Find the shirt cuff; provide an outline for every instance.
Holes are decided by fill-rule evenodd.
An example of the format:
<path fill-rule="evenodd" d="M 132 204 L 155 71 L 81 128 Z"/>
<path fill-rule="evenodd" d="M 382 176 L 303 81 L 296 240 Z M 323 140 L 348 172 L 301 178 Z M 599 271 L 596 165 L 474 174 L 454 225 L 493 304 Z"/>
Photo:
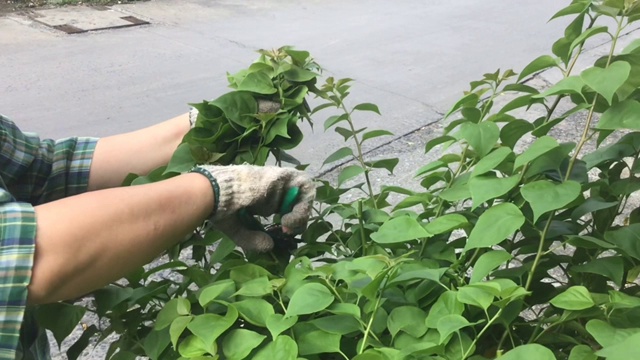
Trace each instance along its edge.
<path fill-rule="evenodd" d="M 12 202 L 0 204 L 0 322 L 0 358 L 4 358 L 15 353 L 19 340 L 21 325 L 23 321 L 27 300 L 27 287 L 31 280 L 35 248 L 36 226 L 36 219 L 34 207 L 27 203 Z"/>
<path fill-rule="evenodd" d="M 98 138 L 86 137 L 77 137 L 75 146 L 71 160 L 67 172 L 67 192 L 64 196 L 70 196 L 79 194 L 87 191 L 89 179 L 90 169 Z"/>

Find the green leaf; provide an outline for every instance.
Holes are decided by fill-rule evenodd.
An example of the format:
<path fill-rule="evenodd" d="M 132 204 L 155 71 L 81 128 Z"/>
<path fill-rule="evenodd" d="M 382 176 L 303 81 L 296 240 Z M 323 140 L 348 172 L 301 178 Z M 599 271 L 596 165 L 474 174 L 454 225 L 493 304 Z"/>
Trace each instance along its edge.
<path fill-rule="evenodd" d="M 462 215 L 458 214 L 446 214 L 435 218 L 425 225 L 424 224 L 424 229 L 431 235 L 435 235 L 448 232 L 457 229 L 461 228 L 469 224 L 467 218 Z"/>
<path fill-rule="evenodd" d="M 588 263 L 571 267 L 571 271 L 583 273 L 591 273 L 601 275 L 613 281 L 616 285 L 621 286 L 623 278 L 624 268 L 624 264 L 621 257 L 610 257 L 599 258 L 589 261 Z"/>
<path fill-rule="evenodd" d="M 547 69 L 551 67 L 558 66 L 558 62 L 557 59 L 548 55 L 542 55 L 531 62 L 522 70 L 517 80 L 519 82 L 526 77 L 534 73 Z"/>
<path fill-rule="evenodd" d="M 234 91 L 223 95 L 210 102 L 210 104 L 214 105 L 221 109 L 225 116 L 234 123 L 248 129 L 254 122 L 253 114 L 256 114 L 258 109 L 256 101 L 249 92 Z"/>
<path fill-rule="evenodd" d="M 224 258 L 235 250 L 236 246 L 234 242 L 230 239 L 223 237 L 218 243 L 213 252 L 210 259 L 210 263 L 215 264 L 222 262 Z M 212 285 L 220 284 L 220 281 L 218 281 Z M 201 301 L 199 301 L 202 306 L 206 305 Z M 235 283 L 233 289 L 231 292 L 235 292 Z M 209 299 L 210 301 L 214 299 Z"/>
<path fill-rule="evenodd" d="M 626 254 L 640 261 L 640 224 L 630 224 L 630 225 L 622 227 L 616 230 L 605 232 L 604 237 L 606 241 L 615 245 Z"/>
<path fill-rule="evenodd" d="M 572 286 L 549 301 L 551 304 L 558 308 L 569 310 L 582 310 L 590 308 L 595 305 L 595 303 L 589 292 L 587 288 L 583 286 Z"/>
<path fill-rule="evenodd" d="M 539 98 L 539 93 L 534 98 L 534 94 L 528 94 L 517 97 L 506 104 L 499 110 L 498 115 L 504 115 L 510 111 L 524 107 L 528 108 L 532 105 L 536 103 L 544 103 L 543 98 Z"/>
<path fill-rule="evenodd" d="M 284 116 L 279 116 L 276 120 L 272 122 L 265 136 L 265 144 L 269 144 L 278 137 L 281 137 L 285 139 L 289 139 L 291 138 L 288 133 L 289 118 Z"/>
<path fill-rule="evenodd" d="M 447 163 L 439 160 L 437 160 L 423 166 L 417 170 L 415 176 L 418 177 L 422 176 L 430 172 L 441 168 L 446 167 L 449 165 Z"/>
<path fill-rule="evenodd" d="M 292 67 L 291 69 L 284 72 L 283 75 L 285 78 L 287 80 L 295 82 L 304 82 L 309 81 L 317 77 L 319 75 L 314 72 L 297 67 Z"/>
<path fill-rule="evenodd" d="M 473 204 L 472 209 L 476 208 L 485 202 L 492 199 L 497 198 L 507 193 L 519 184 L 521 179 L 520 176 L 513 176 L 505 178 L 498 178 L 490 176 L 479 176 L 471 178 L 469 181 L 469 190 L 471 193 Z"/>
<path fill-rule="evenodd" d="M 640 334 L 636 333 L 628 337 L 622 341 L 613 345 L 604 348 L 600 350 L 595 353 L 597 356 L 606 358 L 608 360 L 624 360 L 635 359 L 640 358 L 640 347 L 637 346 L 640 341 Z"/>
<path fill-rule="evenodd" d="M 400 159 L 396 158 L 391 158 L 389 159 L 383 159 L 365 163 L 366 165 L 372 167 L 370 168 L 386 169 L 391 175 L 398 164 Z"/>
<path fill-rule="evenodd" d="M 613 97 L 616 92 L 627 80 L 629 76 L 631 68 L 629 63 L 622 61 L 615 61 L 606 68 L 592 67 L 582 72 L 580 76 L 585 83 L 595 91 L 606 99 L 609 104 L 613 102 Z"/>
<path fill-rule="evenodd" d="M 542 155 L 560 146 L 557 141 L 553 138 L 549 136 L 544 136 L 539 138 L 532 144 L 521 154 L 517 157 L 514 163 L 514 170 L 516 170 L 522 166 L 536 159 Z"/>
<path fill-rule="evenodd" d="M 331 116 L 325 120 L 324 124 L 324 128 L 325 132 L 327 130 L 336 124 L 342 121 L 346 121 L 348 118 L 346 114 L 342 114 L 340 115 L 335 115 Z"/>
<path fill-rule="evenodd" d="M 35 315 L 37 321 L 40 326 L 51 331 L 59 347 L 62 341 L 76 328 L 86 311 L 85 307 L 63 303 L 50 303 L 52 304 L 41 305 L 36 308 Z"/>
<path fill-rule="evenodd" d="M 228 279 L 217 281 L 210 285 L 202 289 L 199 295 L 198 299 L 199 303 L 202 307 L 206 306 L 214 300 L 218 299 L 221 295 L 225 294 L 232 295 L 236 290 L 236 286 L 232 279 Z M 223 297 L 226 299 L 227 296 Z"/>
<path fill-rule="evenodd" d="M 246 282 L 241 284 L 239 289 L 234 295 L 248 296 L 253 297 L 261 297 L 265 295 L 272 294 L 273 292 L 272 286 L 269 280 L 266 276 L 262 276 L 255 279 Z"/>
<path fill-rule="evenodd" d="M 361 143 L 367 140 L 378 137 L 385 136 L 392 136 L 393 134 L 392 132 L 385 130 L 373 130 L 363 134 L 361 139 Z"/>
<path fill-rule="evenodd" d="M 320 317 L 308 322 L 321 330 L 330 333 L 344 335 L 352 333 L 363 330 L 361 326 L 359 321 L 355 317 L 347 315 L 330 315 L 326 316 Z"/>
<path fill-rule="evenodd" d="M 608 33 L 608 26 L 594 26 L 582 32 L 571 44 L 569 48 L 569 52 L 570 52 L 581 44 L 588 39 L 598 34 L 604 33 Z M 609 34 L 610 38 L 612 36 Z"/>
<path fill-rule="evenodd" d="M 531 96 L 534 98 L 544 98 L 550 96 L 557 95 L 561 95 L 576 94 L 582 96 L 582 89 L 585 85 L 584 81 L 581 77 L 577 76 L 571 76 L 561 80 L 550 88 L 539 94 Z"/>
<path fill-rule="evenodd" d="M 167 302 L 161 311 L 158 313 L 154 329 L 159 330 L 164 328 L 168 326 L 172 323 L 174 319 L 180 316 L 188 315 L 190 314 L 191 306 L 190 302 L 184 298 L 174 298 Z"/>
<path fill-rule="evenodd" d="M 377 105 L 370 103 L 363 103 L 356 105 L 353 109 L 353 110 L 364 111 L 369 111 L 374 112 L 380 115 L 381 114 L 379 110 Z"/>
<path fill-rule="evenodd" d="M 467 106 L 474 106 L 478 104 L 479 98 L 478 94 L 474 93 L 469 93 L 456 102 L 450 110 L 445 114 L 444 119 L 448 118 L 451 114 L 455 112 L 461 108 Z"/>
<path fill-rule="evenodd" d="M 463 328 L 471 325 L 468 320 L 460 315 L 454 314 L 446 315 L 439 319 L 437 329 L 440 335 L 440 343 L 442 344 L 446 343 L 446 339 L 452 334 L 458 331 Z"/>
<path fill-rule="evenodd" d="M 153 330 L 147 335 L 143 341 L 142 345 L 146 356 L 153 360 L 158 360 L 160 356 L 164 351 L 170 343 L 170 335 L 168 329 L 164 328 L 166 329 L 158 331 L 157 330 Z"/>
<path fill-rule="evenodd" d="M 129 298 L 133 295 L 133 289 L 128 287 L 120 287 L 112 285 L 108 286 L 98 290 L 93 293 L 96 305 L 96 313 L 101 317 L 105 315 L 109 311 L 113 309 Z"/>
<path fill-rule="evenodd" d="M 419 279 L 422 280 L 430 280 L 440 284 L 440 280 L 447 270 L 447 268 L 431 269 L 433 268 L 422 268 L 424 269 L 403 271 L 398 275 L 390 281 L 388 283 L 389 285 L 406 281 Z"/>
<path fill-rule="evenodd" d="M 619 205 L 619 202 L 616 201 L 608 202 L 601 198 L 596 196 L 592 196 L 585 201 L 575 209 L 573 211 L 571 214 L 571 218 L 576 221 L 586 214 L 591 213 L 596 211 L 610 208 Z"/>
<path fill-rule="evenodd" d="M 307 283 L 298 288 L 293 294 L 287 308 L 286 315 L 287 317 L 314 313 L 323 310 L 333 303 L 335 299 L 329 290 L 323 285 L 316 283 Z"/>
<path fill-rule="evenodd" d="M 245 320 L 254 325 L 262 327 L 266 327 L 266 322 L 270 315 L 275 314 L 272 304 L 261 298 L 250 298 L 233 303 L 233 305 Z"/>
<path fill-rule="evenodd" d="M 66 353 L 68 360 L 77 360 L 87 347 L 91 344 L 93 345 L 92 341 L 95 335 L 102 332 L 95 325 L 91 325 L 84 330 L 81 335 L 68 349 Z M 156 341 L 152 344 L 156 347 L 161 349 L 156 350 L 145 347 L 145 352 L 148 348 L 150 350 L 146 355 L 152 360 L 157 360 L 159 353 L 166 349 L 168 342 L 164 344 L 160 341 Z M 150 337 L 145 338 L 145 345 Z"/>
<path fill-rule="evenodd" d="M 499 243 L 511 235 L 523 225 L 525 218 L 517 206 L 511 203 L 502 203 L 491 207 L 480 216 L 475 226 L 471 232 L 465 247 L 465 250 L 476 248 L 490 247 Z"/>
<path fill-rule="evenodd" d="M 181 342 L 178 349 L 179 354 L 184 357 L 188 358 L 192 358 L 202 356 L 208 352 L 215 353 L 215 344 L 211 344 L 211 346 L 206 346 L 200 338 L 191 335 Z"/>
<path fill-rule="evenodd" d="M 348 315 L 356 318 L 360 318 L 361 314 L 360 307 L 354 304 L 346 303 L 336 303 L 332 305 L 326 310 L 334 314 L 341 315 Z"/>
<path fill-rule="evenodd" d="M 447 315 L 454 314 L 461 315 L 464 310 L 464 304 L 463 304 L 457 300 L 457 292 L 448 290 L 441 294 L 438 299 L 429 310 L 429 312 L 425 321 L 425 325 L 429 328 L 437 329 L 438 320 Z"/>
<path fill-rule="evenodd" d="M 631 54 L 638 51 L 639 48 L 640 50 L 640 38 L 632 41 L 622 50 L 621 54 Z"/>
<path fill-rule="evenodd" d="M 550 211 L 560 209 L 574 201 L 581 193 L 581 185 L 574 181 L 569 180 L 559 184 L 546 180 L 540 180 L 525 184 L 521 189 L 521 193 L 524 199 L 531 205 L 534 215 L 534 222 L 538 220 L 540 216 Z"/>
<path fill-rule="evenodd" d="M 299 351 L 299 355 L 309 355 L 325 353 L 332 353 L 340 351 L 340 340 L 342 336 L 338 334 L 329 333 L 319 329 L 308 323 L 298 323 L 294 328 L 294 332 Z"/>
<path fill-rule="evenodd" d="M 456 136 L 459 139 L 464 139 L 478 154 L 480 158 L 481 158 L 488 154 L 495 145 L 499 138 L 500 130 L 496 124 L 492 122 L 483 122 L 479 124 L 469 123 L 463 124 Z"/>
<path fill-rule="evenodd" d="M 274 87 L 270 76 L 263 72 L 254 72 L 246 75 L 246 76 L 238 85 L 237 90 L 242 91 L 247 91 L 256 93 L 261 94 L 273 94 L 278 90 Z"/>
<path fill-rule="evenodd" d="M 587 345 L 582 344 L 573 347 L 570 352 L 568 360 L 597 360 L 597 356 L 594 351 L 591 347 Z"/>
<path fill-rule="evenodd" d="M 426 333 L 427 329 L 425 322 L 427 315 L 422 309 L 414 306 L 401 306 L 399 307 L 395 307 L 390 313 L 387 318 L 387 326 L 392 337 L 395 337 L 398 332 L 403 331 L 417 338 L 420 337 Z"/>
<path fill-rule="evenodd" d="M 623 342 L 633 335 L 640 335 L 640 328 L 616 328 L 605 322 L 599 319 L 592 319 L 587 322 L 586 329 L 602 347 L 606 348 Z"/>
<path fill-rule="evenodd" d="M 596 126 L 597 129 L 604 130 L 618 130 L 622 129 L 635 130 L 640 130 L 640 102 L 635 100 L 627 99 L 612 106 L 604 112 Z"/>
<path fill-rule="evenodd" d="M 578 14 L 583 12 L 587 9 L 588 9 L 590 2 L 584 1 L 573 1 L 571 4 L 555 13 L 551 18 L 550 20 L 560 17 L 573 14 Z"/>
<path fill-rule="evenodd" d="M 609 301 L 614 309 L 625 309 L 640 308 L 640 298 L 635 296 L 628 295 L 624 293 L 618 291 L 610 290 L 609 293 Z M 633 280 L 629 282 L 635 281 L 635 277 L 633 277 Z"/>
<path fill-rule="evenodd" d="M 241 360 L 246 358 L 250 354 L 252 350 L 259 346 L 263 342 L 266 337 L 253 331 L 245 329 L 232 329 L 225 337 L 222 343 L 222 349 L 224 354 L 228 360 Z"/>
<path fill-rule="evenodd" d="M 523 135 L 534 130 L 534 125 L 530 122 L 525 120 L 517 119 L 503 126 L 500 132 L 500 139 L 503 145 L 505 145 L 512 149 L 514 148 L 516 144 Z"/>
<path fill-rule="evenodd" d="M 494 300 L 494 296 L 490 293 L 481 288 L 468 286 L 463 286 L 458 289 L 457 299 L 462 303 L 478 307 L 484 310 L 486 310 L 490 307 Z"/>
<path fill-rule="evenodd" d="M 193 316 L 180 316 L 173 320 L 169 329 L 170 339 L 174 349 L 177 349 L 177 343 L 179 338 L 187 327 L 188 324 L 193 320 Z"/>
<path fill-rule="evenodd" d="M 501 265 L 506 263 L 508 260 L 512 259 L 512 255 L 507 252 L 503 250 L 491 250 L 481 255 L 473 266 L 473 271 L 472 275 L 470 279 L 470 284 L 476 283 L 483 280 L 486 276 L 490 274 L 493 270 Z"/>
<path fill-rule="evenodd" d="M 187 328 L 191 331 L 193 335 L 201 339 L 204 344 L 213 344 L 218 338 L 221 335 L 235 323 L 238 317 L 238 312 L 232 305 L 227 308 L 227 313 L 223 316 L 208 313 L 195 316 L 193 320 L 188 324 Z"/>
<path fill-rule="evenodd" d="M 284 331 L 290 328 L 297 323 L 299 317 L 295 316 L 285 317 L 281 314 L 275 313 L 267 317 L 266 322 L 266 327 L 270 332 L 274 340 Z"/>
<path fill-rule="evenodd" d="M 295 341 L 290 338 L 289 336 L 281 335 L 261 349 L 256 353 L 252 360 L 294 360 L 298 359 L 298 347 Z"/>
<path fill-rule="evenodd" d="M 505 354 L 500 357 L 500 360 L 556 360 L 555 356 L 551 350 L 541 345 L 537 344 L 525 344 L 517 347 L 509 351 Z"/>
<path fill-rule="evenodd" d="M 258 277 L 265 276 L 270 277 L 271 275 L 267 270 L 260 266 L 255 264 L 247 263 L 242 265 L 234 267 L 230 272 L 229 276 L 235 283 L 240 284 L 245 282 L 250 281 Z"/>
<path fill-rule="evenodd" d="M 174 152 L 164 172 L 165 174 L 170 172 L 181 173 L 188 171 L 196 165 L 196 162 L 193 158 L 191 150 L 191 145 L 187 143 L 181 143 Z"/>
<path fill-rule="evenodd" d="M 494 169 L 499 165 L 513 153 L 509 147 L 499 147 L 480 160 L 474 167 L 472 174 L 472 176 L 476 176 L 481 175 L 490 171 Z"/>
<path fill-rule="evenodd" d="M 338 176 L 338 186 L 341 186 L 345 182 L 364 173 L 365 170 L 359 165 L 350 165 L 341 170 L 341 171 Z"/>
<path fill-rule="evenodd" d="M 447 145 L 456 141 L 457 140 L 453 136 L 445 135 L 444 136 L 440 136 L 429 140 L 425 146 L 425 153 L 427 153 L 432 149 L 437 146 L 443 144 L 447 144 Z"/>
<path fill-rule="evenodd" d="M 429 237 L 429 233 L 425 230 L 417 220 L 408 216 L 399 216 L 388 221 L 381 225 L 379 229 L 370 236 L 373 241 L 382 244 L 386 244 L 399 243 L 417 239 Z"/>

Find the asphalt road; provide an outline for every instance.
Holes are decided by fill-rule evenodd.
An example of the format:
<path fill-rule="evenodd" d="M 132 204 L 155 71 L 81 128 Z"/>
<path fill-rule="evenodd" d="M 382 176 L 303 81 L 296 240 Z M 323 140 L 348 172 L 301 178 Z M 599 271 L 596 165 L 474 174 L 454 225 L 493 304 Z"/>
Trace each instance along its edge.
<path fill-rule="evenodd" d="M 371 128 L 384 128 L 401 135 L 438 120 L 472 80 L 500 68 L 520 69 L 536 56 L 550 52 L 551 43 L 562 34 L 565 23 L 561 21 L 547 22 L 551 15 L 568 2 L 555 0 L 490 1 L 350 0 L 268 0 L 262 1 L 154 0 L 149 2 L 117 6 L 113 9 L 149 20 L 153 25 L 75 35 L 67 35 L 44 27 L 17 13 L 0 19 L 0 112 L 12 118 L 24 129 L 55 138 L 73 135 L 103 136 L 146 126 L 186 111 L 188 103 L 216 97 L 226 91 L 226 74 L 248 66 L 256 58 L 255 49 L 290 45 L 310 51 L 330 76 L 356 78 L 351 97 L 352 104 L 365 101 L 378 104 L 384 116 L 364 115 L 357 120 Z M 294 154 L 317 169 L 322 160 L 343 140 L 335 133 L 323 133 L 321 124 L 312 135 L 308 129 L 305 142 Z"/>

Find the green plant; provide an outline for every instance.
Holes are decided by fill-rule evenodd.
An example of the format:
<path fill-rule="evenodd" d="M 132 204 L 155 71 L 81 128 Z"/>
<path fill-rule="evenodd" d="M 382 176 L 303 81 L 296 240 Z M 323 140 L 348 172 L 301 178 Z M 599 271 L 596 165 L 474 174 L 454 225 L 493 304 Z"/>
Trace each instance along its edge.
<path fill-rule="evenodd" d="M 640 17 L 640 2 L 627 0 L 575 0 L 553 17 L 574 16 L 552 54 L 536 58 L 519 73 L 498 70 L 474 82 L 447 114 L 444 134 L 427 141 L 425 152 L 441 156 L 416 171 L 421 191 L 389 186 L 374 189 L 368 174 L 383 169 L 392 173 L 399 159 L 366 160 L 361 144 L 390 132 L 357 128 L 353 118 L 361 111 L 379 112 L 375 104 L 348 105 L 351 79 L 329 79 L 316 87 L 318 66 L 304 53 L 286 48 L 263 54 L 254 71 L 268 70 L 258 88 L 281 88 L 271 100 L 297 99 L 293 107 L 284 106 L 274 117 L 317 117 L 320 111 L 333 111 L 324 123 L 325 130 L 333 129 L 353 145 L 336 150 L 324 163 L 352 160 L 339 171 L 337 184 L 319 179 L 316 214 L 294 254 L 243 254 L 219 234 L 196 235 L 181 247 L 191 247 L 194 265 L 175 260 L 157 268 L 129 277 L 127 286 L 113 286 L 96 293 L 96 311 L 111 320 L 109 330 L 122 334 L 109 353 L 118 360 L 145 354 L 153 359 L 191 358 L 248 359 L 497 359 L 635 359 L 639 335 L 640 295 L 637 279 L 640 272 L 639 213 L 632 196 L 639 188 L 640 126 L 640 39 L 620 51 L 616 47 L 621 34 Z M 195 159 L 208 160 L 220 144 L 187 137 L 168 168 L 156 173 L 166 175 Z M 267 153 L 278 156 L 279 145 L 264 151 L 270 126 L 241 125 L 233 142 L 255 134 L 258 138 L 236 154 L 244 159 L 266 159 Z M 609 54 L 578 74 L 574 67 L 587 42 L 597 36 L 611 38 Z M 562 71 L 563 79 L 542 92 L 527 84 L 528 76 L 551 67 Z M 569 122 L 582 128 L 575 142 L 558 141 L 557 129 Z M 317 71 L 296 81 L 275 70 L 281 66 Z M 178 280 L 151 280 L 151 273 L 169 268 L 183 276 Z M 307 92 L 318 97 L 321 104 L 309 112 L 301 99 Z M 239 92 L 247 71 L 229 78 Z M 209 127 L 216 116 L 203 115 L 196 127 Z M 348 191 L 364 194 L 352 203 L 342 200 Z M 614 29 L 598 25 L 603 18 L 616 20 Z M 253 98 L 271 95 L 248 89 Z M 402 196 L 400 202 L 389 203 L 390 194 Z M 300 98 L 292 88 L 305 86 Z M 215 249 L 205 247 L 217 241 Z"/>

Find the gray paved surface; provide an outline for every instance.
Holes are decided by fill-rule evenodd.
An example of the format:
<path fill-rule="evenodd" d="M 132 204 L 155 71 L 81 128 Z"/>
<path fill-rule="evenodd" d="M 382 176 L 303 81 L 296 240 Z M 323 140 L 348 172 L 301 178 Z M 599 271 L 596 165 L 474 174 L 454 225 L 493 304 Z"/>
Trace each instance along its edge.
<path fill-rule="evenodd" d="M 351 95 L 352 104 L 364 101 L 379 104 L 383 117 L 362 117 L 358 120 L 367 126 L 387 128 L 398 135 L 397 140 L 373 152 L 371 156 L 399 156 L 402 160 L 394 176 L 375 175 L 375 184 L 390 183 L 411 187 L 414 170 L 428 162 L 422 151 L 425 141 L 441 132 L 441 116 L 467 86 L 468 82 L 500 67 L 519 69 L 535 57 L 549 52 L 552 42 L 562 34 L 565 23 L 545 21 L 566 2 L 554 0 L 519 1 L 495 0 L 490 2 L 448 1 L 318 0 L 300 1 L 278 0 L 256 1 L 157 0 L 140 4 L 115 6 L 116 11 L 151 21 L 151 26 L 90 33 L 71 36 L 49 30 L 18 15 L 0 18 L 0 112 L 10 116 L 24 128 L 53 138 L 79 134 L 101 136 L 138 128 L 173 116 L 186 110 L 186 103 L 216 96 L 227 91 L 225 74 L 247 66 L 256 56 L 253 50 L 289 44 L 310 51 L 329 74 L 338 77 L 351 77 L 357 80 Z M 315 133 L 308 135 L 296 154 L 317 172 L 325 156 L 341 144 L 341 138 L 333 133 L 323 133 L 320 119 Z M 557 79 L 557 73 L 545 72 L 533 79 L 531 84 L 540 88 Z M 606 51 L 604 47 L 591 47 L 577 68 L 587 65 Z M 571 138 L 575 129 L 568 123 L 556 131 L 559 138 Z M 102 348 L 84 356 L 99 359 L 105 355 Z M 623 38 L 620 47 L 639 36 L 637 31 Z"/>
<path fill-rule="evenodd" d="M 216 96 L 227 91 L 225 74 L 247 66 L 257 57 L 253 50 L 289 44 L 310 51 L 332 76 L 356 78 L 357 82 L 352 92 L 352 102 L 368 101 L 379 104 L 384 117 L 360 117 L 362 123 L 385 127 L 400 135 L 436 120 L 471 81 L 496 68 L 520 68 L 533 57 L 546 52 L 563 27 L 562 21 L 547 24 L 547 20 L 563 3 L 556 0 L 520 1 L 516 7 L 509 0 L 495 0 L 490 2 L 450 1 L 320 0 L 304 1 L 277 0 L 257 1 L 179 1 L 158 0 L 139 4 L 115 6 L 117 10 L 154 22 L 151 26 L 75 35 L 67 35 L 49 30 L 20 16 L 0 19 L 0 111 L 13 118 L 24 128 L 52 137 L 80 134 L 102 136 L 149 125 L 184 111 L 186 103 Z M 320 128 L 295 153 L 307 162 L 317 163 L 341 140 L 334 134 L 323 134 Z"/>

